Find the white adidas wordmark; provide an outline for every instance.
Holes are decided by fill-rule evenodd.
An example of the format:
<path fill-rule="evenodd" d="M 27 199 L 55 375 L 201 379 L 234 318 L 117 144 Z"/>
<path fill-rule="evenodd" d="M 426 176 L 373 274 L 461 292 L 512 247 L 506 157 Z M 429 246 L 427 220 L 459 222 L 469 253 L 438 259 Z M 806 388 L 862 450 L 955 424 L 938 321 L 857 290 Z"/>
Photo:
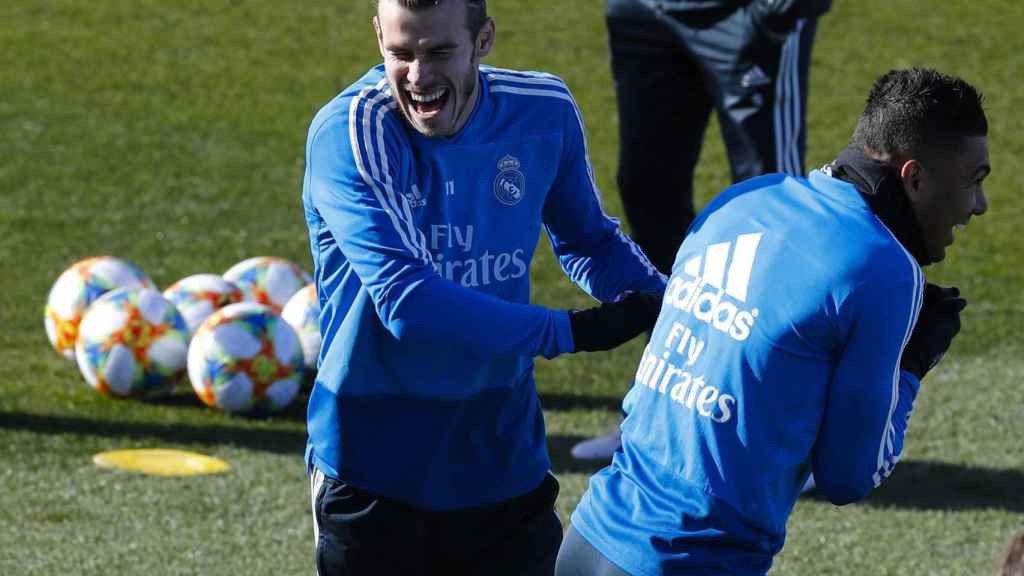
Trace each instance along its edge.
<path fill-rule="evenodd" d="M 738 236 L 734 242 L 717 243 L 708 246 L 703 255 L 694 257 L 683 264 L 683 274 L 690 276 L 689 280 L 677 276 L 673 277 L 666 292 L 665 300 L 679 310 L 685 312 L 740 341 L 747 339 L 758 315 L 758 309 L 744 310 L 730 299 L 747 302 L 749 282 L 757 250 L 762 234 L 752 233 Z"/>

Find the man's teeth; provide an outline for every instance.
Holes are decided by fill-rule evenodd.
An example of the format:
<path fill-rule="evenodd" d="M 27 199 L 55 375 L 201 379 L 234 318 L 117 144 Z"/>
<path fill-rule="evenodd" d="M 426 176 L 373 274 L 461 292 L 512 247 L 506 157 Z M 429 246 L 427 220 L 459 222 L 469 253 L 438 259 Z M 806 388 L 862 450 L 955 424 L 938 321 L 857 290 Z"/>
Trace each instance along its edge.
<path fill-rule="evenodd" d="M 413 92 L 409 92 L 411 100 L 420 103 L 429 103 L 438 99 L 444 95 L 446 90 L 442 88 L 433 93 L 423 94 L 418 94 Z"/>

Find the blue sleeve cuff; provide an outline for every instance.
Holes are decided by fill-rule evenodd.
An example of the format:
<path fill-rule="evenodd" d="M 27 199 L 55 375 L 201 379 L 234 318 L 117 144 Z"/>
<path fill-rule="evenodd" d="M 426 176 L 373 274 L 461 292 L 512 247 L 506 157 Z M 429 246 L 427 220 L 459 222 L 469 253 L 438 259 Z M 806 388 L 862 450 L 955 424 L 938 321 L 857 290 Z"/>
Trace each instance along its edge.
<path fill-rule="evenodd" d="M 910 399 L 911 400 L 915 399 L 920 387 L 920 379 L 912 373 L 901 369 L 901 381 L 910 386 L 913 394 Z"/>
<path fill-rule="evenodd" d="M 553 311 L 554 319 L 555 336 L 557 349 L 556 353 L 550 356 L 544 355 L 549 359 L 561 354 L 575 352 L 575 345 L 573 339 L 571 325 L 569 318 L 569 312 L 565 310 L 558 310 Z"/>

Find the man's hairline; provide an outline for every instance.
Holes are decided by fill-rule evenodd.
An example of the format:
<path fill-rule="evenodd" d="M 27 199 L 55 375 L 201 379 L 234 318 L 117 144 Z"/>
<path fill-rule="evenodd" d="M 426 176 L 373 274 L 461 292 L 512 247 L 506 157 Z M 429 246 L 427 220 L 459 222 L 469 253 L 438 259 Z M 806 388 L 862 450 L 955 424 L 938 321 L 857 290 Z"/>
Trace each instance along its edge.
<path fill-rule="evenodd" d="M 475 32 L 469 20 L 470 0 L 459 0 L 464 7 L 466 11 L 465 25 L 470 34 L 471 38 L 475 38 L 488 22 L 494 20 L 488 13 Z M 438 0 L 434 5 L 431 5 L 414 7 L 398 6 L 412 11 L 427 10 L 437 8 L 442 4 L 453 0 Z M 394 4 L 398 4 L 400 0 L 373 0 L 375 7 L 375 19 L 379 18 L 381 4 L 386 2 Z"/>
<path fill-rule="evenodd" d="M 941 157 L 942 153 L 953 147 L 950 158 L 958 157 L 966 148 L 966 143 L 970 140 L 976 138 L 988 138 L 988 133 L 954 132 L 946 136 L 939 142 L 922 144 L 917 150 L 897 151 L 879 151 L 872 148 L 866 143 L 851 142 L 851 145 L 858 147 L 865 155 L 874 160 L 898 167 L 911 160 L 931 162 Z"/>

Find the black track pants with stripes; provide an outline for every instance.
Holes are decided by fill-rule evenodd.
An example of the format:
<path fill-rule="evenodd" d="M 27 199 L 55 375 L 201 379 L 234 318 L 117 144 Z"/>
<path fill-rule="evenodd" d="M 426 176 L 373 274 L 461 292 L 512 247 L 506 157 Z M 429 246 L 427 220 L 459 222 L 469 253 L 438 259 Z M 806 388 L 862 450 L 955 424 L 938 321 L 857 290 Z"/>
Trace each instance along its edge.
<path fill-rule="evenodd" d="M 732 181 L 739 181 L 768 172 L 804 173 L 806 100 L 810 51 L 817 19 L 802 19 L 783 44 L 761 35 L 745 7 L 721 12 L 673 13 L 653 11 L 635 0 L 609 0 L 606 17 L 619 117 L 620 152 L 617 182 L 633 237 L 662 273 L 669 273 L 674 257 L 694 216 L 693 178 L 712 109 L 716 111 L 730 161 Z M 703 191 L 702 197 L 710 198 L 716 191 Z"/>

